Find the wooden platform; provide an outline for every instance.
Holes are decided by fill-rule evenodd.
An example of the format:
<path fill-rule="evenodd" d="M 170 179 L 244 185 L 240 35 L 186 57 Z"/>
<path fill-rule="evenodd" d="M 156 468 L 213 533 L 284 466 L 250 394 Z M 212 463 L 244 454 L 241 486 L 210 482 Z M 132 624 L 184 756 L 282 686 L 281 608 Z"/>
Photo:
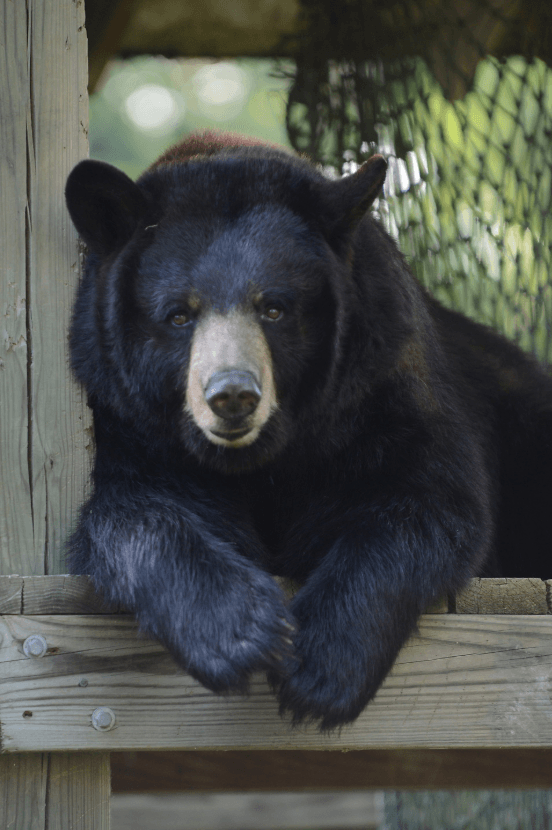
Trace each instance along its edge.
<path fill-rule="evenodd" d="M 294 729 L 278 715 L 276 701 L 262 675 L 253 678 L 250 697 L 213 695 L 178 668 L 163 647 L 139 634 L 134 620 L 127 615 L 107 614 L 92 592 L 85 577 L 0 577 L 0 693 L 1 751 L 6 752 L 64 750 L 195 749 L 383 749 L 507 747 L 552 747 L 552 621 L 548 583 L 538 580 L 476 580 L 453 603 L 457 613 L 431 613 L 421 619 L 419 631 L 402 650 L 393 669 L 375 699 L 353 725 L 323 736 L 313 727 Z M 22 643 L 34 633 L 44 637 L 48 651 L 43 657 L 25 657 Z M 114 728 L 100 732 L 92 726 L 92 712 L 106 706 L 115 714 Z"/>

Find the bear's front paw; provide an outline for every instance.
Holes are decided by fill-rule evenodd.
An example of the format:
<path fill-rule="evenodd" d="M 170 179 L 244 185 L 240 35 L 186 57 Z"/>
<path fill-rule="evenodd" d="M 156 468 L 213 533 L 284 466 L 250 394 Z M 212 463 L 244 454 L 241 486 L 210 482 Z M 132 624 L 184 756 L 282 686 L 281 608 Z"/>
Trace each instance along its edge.
<path fill-rule="evenodd" d="M 273 673 L 269 672 L 269 679 L 276 691 L 280 702 L 280 714 L 291 713 L 294 726 L 303 722 L 317 722 L 321 731 L 328 731 L 342 726 L 355 720 L 365 707 L 375 691 L 362 680 L 360 676 L 350 677 L 343 673 L 337 672 L 331 677 L 322 665 L 319 669 L 303 664 L 282 680 Z M 365 674 L 361 669 L 359 675 Z"/>
<path fill-rule="evenodd" d="M 269 679 L 279 698 L 281 714 L 291 712 L 293 724 L 317 722 L 322 731 L 334 729 L 355 720 L 375 693 L 386 672 L 380 656 L 370 654 L 370 647 L 365 637 L 365 631 L 361 634 L 352 622 L 349 626 L 339 626 L 331 616 L 326 617 L 326 624 L 321 624 L 319 615 L 313 613 L 311 618 L 300 612 L 297 616 L 299 628 L 294 638 L 295 662 L 287 676 L 279 677 L 269 671 Z"/>
<path fill-rule="evenodd" d="M 202 602 L 199 598 L 187 605 L 184 624 L 178 636 L 166 643 L 180 664 L 195 678 L 207 688 L 217 693 L 234 692 L 246 692 L 251 672 L 269 670 L 277 674 L 293 663 L 291 635 L 295 627 L 291 616 L 284 603 L 280 589 L 269 575 L 260 572 L 227 585 L 218 592 L 214 592 Z"/>

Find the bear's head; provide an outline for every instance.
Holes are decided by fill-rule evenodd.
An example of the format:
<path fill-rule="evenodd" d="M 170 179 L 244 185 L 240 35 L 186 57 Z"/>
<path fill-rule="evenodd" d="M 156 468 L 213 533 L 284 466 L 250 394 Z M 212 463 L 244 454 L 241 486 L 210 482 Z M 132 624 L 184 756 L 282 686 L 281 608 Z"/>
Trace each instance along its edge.
<path fill-rule="evenodd" d="M 85 385 L 92 406 L 112 410 L 142 436 L 146 445 L 185 449 L 203 462 L 226 473 L 250 470 L 267 462 L 298 438 L 302 421 L 324 416 L 324 396 L 337 393 L 334 381 L 340 370 L 341 343 L 348 335 L 345 310 L 357 296 L 352 271 L 351 239 L 362 216 L 380 191 L 387 163 L 376 155 L 351 176 L 336 181 L 325 178 L 313 165 L 282 150 L 221 140 L 202 144 L 197 138 L 164 156 L 135 183 L 115 168 L 97 161 L 82 161 L 72 172 L 65 188 L 69 212 L 90 253 L 76 304 L 70 336 L 73 366 L 80 381 Z"/>

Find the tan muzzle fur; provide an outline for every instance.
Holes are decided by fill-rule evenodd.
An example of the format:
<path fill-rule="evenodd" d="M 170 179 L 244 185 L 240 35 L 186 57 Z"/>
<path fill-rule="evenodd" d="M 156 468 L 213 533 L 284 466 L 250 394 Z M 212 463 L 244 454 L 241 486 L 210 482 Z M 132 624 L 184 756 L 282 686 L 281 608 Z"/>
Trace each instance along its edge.
<path fill-rule="evenodd" d="M 253 444 L 272 412 L 278 407 L 273 376 L 271 354 L 261 327 L 254 317 L 237 309 L 225 314 L 210 312 L 197 325 L 192 342 L 186 394 L 186 410 L 211 442 L 218 445 L 237 448 Z M 261 389 L 261 398 L 254 412 L 245 419 L 245 424 L 250 431 L 233 441 L 215 434 L 227 428 L 223 420 L 213 412 L 205 398 L 205 391 L 211 378 L 217 372 L 234 370 L 251 372 Z"/>

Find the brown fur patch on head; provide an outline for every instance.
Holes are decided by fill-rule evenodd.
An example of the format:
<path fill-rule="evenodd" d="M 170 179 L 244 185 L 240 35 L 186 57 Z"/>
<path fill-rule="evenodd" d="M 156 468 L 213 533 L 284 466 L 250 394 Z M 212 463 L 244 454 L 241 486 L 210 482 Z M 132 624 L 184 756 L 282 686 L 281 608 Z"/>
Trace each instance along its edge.
<path fill-rule="evenodd" d="M 188 135 L 183 141 L 169 148 L 150 166 L 149 170 L 153 170 L 162 165 L 170 165 L 188 161 L 193 158 L 211 156 L 222 150 L 235 148 L 260 146 L 285 151 L 285 147 L 272 143 L 266 142 L 256 138 L 235 133 L 212 130 L 205 130 Z"/>
<path fill-rule="evenodd" d="M 186 390 L 186 412 L 212 443 L 235 448 L 250 445 L 256 440 L 262 428 L 278 405 L 274 383 L 271 354 L 260 324 L 244 312 L 235 309 L 226 314 L 211 312 L 202 319 L 195 330 L 192 342 Z M 218 372 L 232 370 L 246 371 L 253 375 L 261 390 L 261 399 L 255 411 L 244 420 L 250 432 L 236 440 L 228 440 L 214 433 L 227 429 L 223 420 L 213 412 L 205 398 L 205 391 L 212 376 Z"/>

